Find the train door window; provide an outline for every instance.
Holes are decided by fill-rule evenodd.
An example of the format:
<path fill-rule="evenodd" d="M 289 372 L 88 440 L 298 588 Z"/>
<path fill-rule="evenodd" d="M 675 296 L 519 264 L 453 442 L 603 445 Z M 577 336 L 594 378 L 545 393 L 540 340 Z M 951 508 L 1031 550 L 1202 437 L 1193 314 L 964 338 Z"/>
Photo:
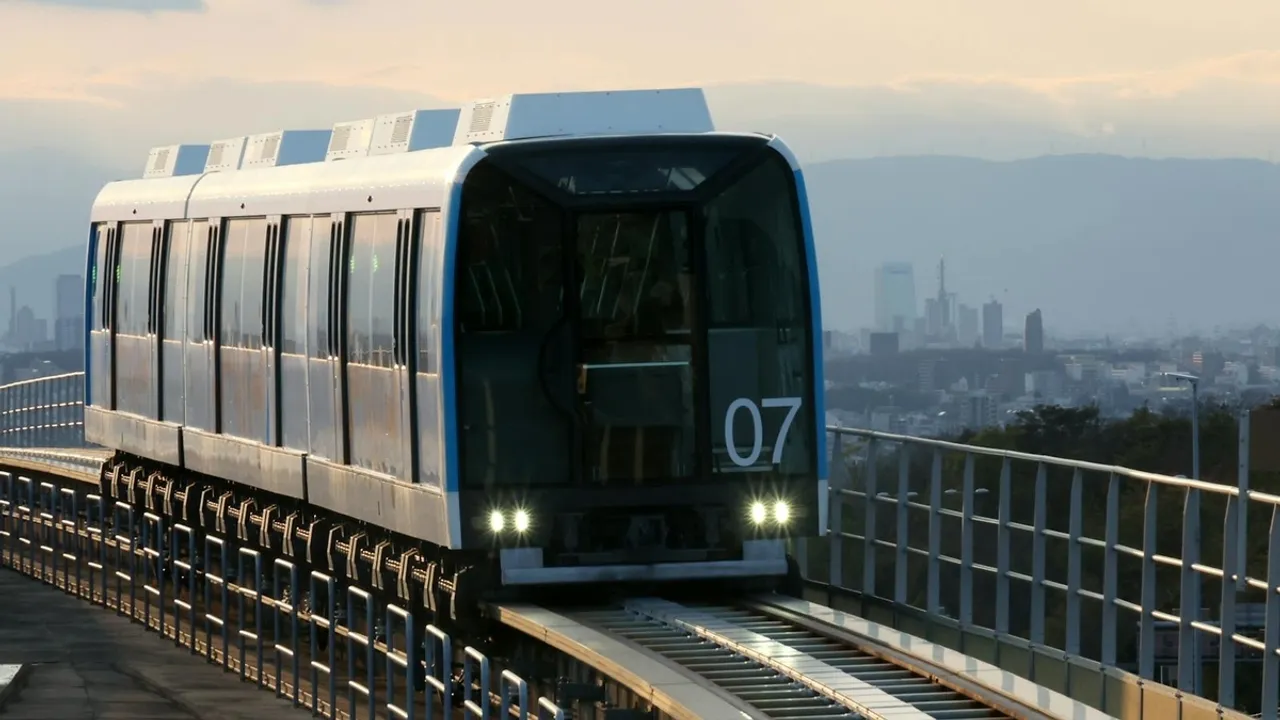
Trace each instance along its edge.
<path fill-rule="evenodd" d="M 265 296 L 267 223 L 266 219 L 261 218 L 250 221 L 245 237 L 243 260 L 242 308 L 239 330 L 242 348 L 256 350 L 263 347 L 264 325 L 264 315 L 263 311 Z"/>
<path fill-rule="evenodd" d="M 358 214 L 352 217 L 351 246 L 348 263 L 347 327 L 348 363 L 357 365 L 390 366 L 390 356 L 383 358 L 377 337 L 385 332 L 387 338 L 386 349 L 390 352 L 390 338 L 392 330 L 393 294 L 393 282 L 397 220 L 395 214 Z"/>
<path fill-rule="evenodd" d="M 308 333 L 307 349 L 310 357 L 317 359 L 326 359 L 330 356 L 329 337 L 329 307 L 331 271 L 330 266 L 333 220 L 328 216 L 316 216 L 312 218 L 310 262 L 308 263 L 307 302 L 308 321 L 307 325 Z"/>
<path fill-rule="evenodd" d="M 152 223 L 147 221 L 123 223 L 120 233 L 121 241 L 116 280 L 119 286 L 117 305 L 118 334 L 141 336 L 147 335 L 150 280 Z"/>
<path fill-rule="evenodd" d="M 812 427 L 810 333 L 804 242 L 791 170 L 780 157 L 770 157 L 706 205 L 705 247 L 707 272 L 708 336 L 714 467 L 718 471 L 780 472 L 784 474 L 809 474 L 817 466 Z"/>
<path fill-rule="evenodd" d="M 188 242 L 189 222 L 184 220 L 169 223 L 169 237 L 166 246 L 164 299 L 163 304 L 163 332 L 165 340 L 180 340 L 184 334 L 183 330 L 186 318 L 186 287 L 188 256 Z"/>
<path fill-rule="evenodd" d="M 228 221 L 226 236 L 223 242 L 223 257 L 221 294 L 221 342 L 222 346 L 254 350 L 261 349 L 262 343 L 263 270 L 265 259 L 266 222 L 264 218 L 244 219 L 238 218 Z"/>
<path fill-rule="evenodd" d="M 186 337 L 192 344 L 205 341 L 206 280 L 211 250 L 209 224 L 207 220 L 196 220 L 191 224 L 188 257 L 189 268 L 186 275 L 187 298 L 186 309 Z"/>
<path fill-rule="evenodd" d="M 220 316 L 219 339 L 223 347 L 240 347 L 238 335 L 243 311 L 242 296 L 244 270 L 243 266 L 244 244 L 248 220 L 234 219 L 228 221 L 221 243 L 221 281 L 216 295 L 220 302 Z"/>
<path fill-rule="evenodd" d="M 285 241 L 283 245 L 283 269 L 280 299 L 281 337 L 281 352 L 285 354 L 307 355 L 307 321 L 308 263 L 311 250 L 312 218 L 305 216 L 288 217 L 285 227 Z"/>

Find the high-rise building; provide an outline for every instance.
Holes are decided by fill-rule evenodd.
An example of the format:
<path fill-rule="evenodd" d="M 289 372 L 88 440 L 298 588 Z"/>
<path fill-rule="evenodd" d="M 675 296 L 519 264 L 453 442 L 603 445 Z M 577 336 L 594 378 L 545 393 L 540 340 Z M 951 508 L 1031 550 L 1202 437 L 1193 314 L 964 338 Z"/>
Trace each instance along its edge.
<path fill-rule="evenodd" d="M 59 350 L 75 350 L 83 347 L 84 315 L 84 277 L 77 274 L 64 274 L 58 276 L 55 283 L 55 301 L 54 340 L 55 348 Z"/>
<path fill-rule="evenodd" d="M 957 307 L 958 318 L 957 339 L 962 346 L 971 347 L 978 341 L 979 333 L 978 309 L 960 303 Z"/>
<path fill-rule="evenodd" d="M 984 304 L 982 310 L 982 343 L 985 348 L 994 349 L 1001 347 L 1003 340 L 1003 320 L 1001 303 L 993 299 L 989 302 Z"/>
<path fill-rule="evenodd" d="M 874 287 L 875 323 L 876 329 L 882 332 L 907 332 L 911 330 L 917 315 L 916 294 L 912 264 L 904 262 L 890 262 L 882 265 L 876 270 Z"/>
<path fill-rule="evenodd" d="M 934 341 L 954 341 L 956 337 L 955 318 L 953 312 L 955 305 L 955 295 L 946 291 L 945 259 L 940 259 L 938 265 L 938 285 L 936 297 L 926 299 L 926 307 L 927 333 Z"/>
<path fill-rule="evenodd" d="M 1044 350 L 1044 335 L 1042 315 L 1040 309 L 1037 309 L 1026 316 L 1024 331 L 1024 351 L 1028 353 L 1042 353 Z"/>

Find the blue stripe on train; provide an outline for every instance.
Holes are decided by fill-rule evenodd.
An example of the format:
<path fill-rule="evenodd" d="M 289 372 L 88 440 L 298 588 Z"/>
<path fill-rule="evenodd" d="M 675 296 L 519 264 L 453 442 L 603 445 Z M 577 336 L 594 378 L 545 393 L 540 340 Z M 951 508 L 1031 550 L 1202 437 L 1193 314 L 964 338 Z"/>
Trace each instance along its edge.
<path fill-rule="evenodd" d="M 818 438 L 818 480 L 825 480 L 828 476 L 828 461 L 825 449 L 825 387 L 823 369 L 823 331 L 819 277 L 812 223 L 806 187 L 802 171 L 797 169 L 795 173 L 796 188 L 801 211 L 809 289 L 812 332 L 811 343 L 813 347 L 813 383 L 815 426 L 814 430 Z"/>

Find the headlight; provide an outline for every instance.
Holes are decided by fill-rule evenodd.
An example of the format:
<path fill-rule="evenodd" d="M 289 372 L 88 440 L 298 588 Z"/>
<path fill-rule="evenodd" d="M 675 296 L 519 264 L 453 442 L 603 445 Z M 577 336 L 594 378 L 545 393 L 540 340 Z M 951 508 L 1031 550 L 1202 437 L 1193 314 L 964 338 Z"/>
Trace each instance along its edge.
<path fill-rule="evenodd" d="M 513 532 L 520 535 L 527 533 L 531 529 L 532 521 L 531 512 L 525 509 L 499 509 L 491 509 L 485 518 L 476 521 L 478 525 L 482 524 L 487 527 L 490 533 L 494 535 L 501 535 Z"/>
<path fill-rule="evenodd" d="M 783 499 L 767 500 L 762 500 L 751 501 L 749 509 L 749 516 L 752 524 L 760 528 L 770 525 L 779 526 L 779 527 L 788 525 L 792 516 L 792 509 L 789 502 Z"/>

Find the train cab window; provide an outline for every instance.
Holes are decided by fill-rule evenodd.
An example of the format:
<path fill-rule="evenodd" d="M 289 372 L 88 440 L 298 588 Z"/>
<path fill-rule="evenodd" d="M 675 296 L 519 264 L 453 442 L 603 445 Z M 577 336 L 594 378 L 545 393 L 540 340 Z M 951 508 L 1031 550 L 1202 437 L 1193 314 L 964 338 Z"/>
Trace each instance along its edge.
<path fill-rule="evenodd" d="M 717 473 L 763 473 L 758 478 L 811 475 L 816 468 L 806 254 L 795 177 L 786 160 L 762 136 L 567 139 L 496 147 L 470 172 L 463 186 L 454 287 L 459 423 L 472 430 L 460 436 L 463 486 L 577 483 L 588 485 L 684 484 L 706 482 Z"/>
<path fill-rule="evenodd" d="M 718 471 L 748 471 L 805 474 L 816 469 L 816 449 L 813 445 L 813 409 L 807 406 L 812 365 L 805 248 L 792 171 L 780 155 L 773 154 L 708 203 L 705 210 L 705 262 L 707 269 L 708 362 L 710 373 L 714 469 Z M 753 427 L 755 412 L 733 410 L 748 402 L 755 404 L 763 430 Z"/>
<path fill-rule="evenodd" d="M 150 281 L 152 226 L 151 221 L 122 223 L 120 234 L 121 241 L 116 279 L 118 286 L 117 314 L 118 334 L 141 336 L 147 335 Z"/>
<path fill-rule="evenodd" d="M 622 149 L 610 146 L 604 153 L 595 149 L 617 141 L 588 141 L 580 144 L 580 149 L 533 154 L 521 159 L 521 166 L 562 191 L 578 197 L 589 196 L 617 199 L 623 196 L 651 195 L 655 193 L 685 192 L 694 190 L 741 155 L 741 148 L 733 146 L 708 146 L 694 147 L 684 143 L 665 146 L 644 145 Z"/>

